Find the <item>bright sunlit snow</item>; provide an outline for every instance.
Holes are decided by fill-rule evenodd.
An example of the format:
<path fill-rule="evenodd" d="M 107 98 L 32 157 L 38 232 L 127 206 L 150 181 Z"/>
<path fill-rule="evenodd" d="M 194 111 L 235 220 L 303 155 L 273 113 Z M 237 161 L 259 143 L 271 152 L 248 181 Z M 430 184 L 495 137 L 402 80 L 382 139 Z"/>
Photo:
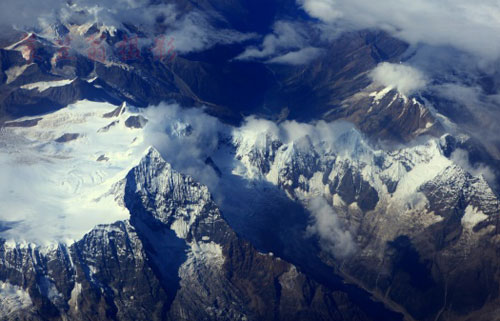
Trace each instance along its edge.
<path fill-rule="evenodd" d="M 33 90 L 34 89 L 38 90 L 38 92 L 42 92 L 50 88 L 55 87 L 60 87 L 65 86 L 72 83 L 75 79 L 69 80 L 71 79 L 66 79 L 62 80 L 54 81 L 40 82 L 32 83 L 21 86 L 21 88 L 29 90 Z"/>
<path fill-rule="evenodd" d="M 41 245 L 53 244 L 57 242 L 70 242 L 79 238 L 98 224 L 105 224 L 128 218 L 128 211 L 116 203 L 114 195 L 108 194 L 113 184 L 123 178 L 131 167 L 137 164 L 145 148 L 143 144 L 142 130 L 125 127 L 125 120 L 131 115 L 128 111 L 118 116 L 106 118 L 102 115 L 113 111 L 118 107 L 105 103 L 81 101 L 62 110 L 46 115 L 33 127 L 5 127 L 0 130 L 0 237 L 18 243 L 26 242 Z M 109 126 L 108 130 L 100 130 L 113 122 L 115 126 Z M 24 118 L 16 122 L 28 119 Z"/>

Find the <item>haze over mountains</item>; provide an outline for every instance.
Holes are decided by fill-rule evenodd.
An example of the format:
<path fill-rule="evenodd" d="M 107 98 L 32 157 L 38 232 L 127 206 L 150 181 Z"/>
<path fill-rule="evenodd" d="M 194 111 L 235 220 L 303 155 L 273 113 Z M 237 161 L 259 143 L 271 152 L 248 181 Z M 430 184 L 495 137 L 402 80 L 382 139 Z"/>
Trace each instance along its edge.
<path fill-rule="evenodd" d="M 495 0 L 468 1 L 258 0 L 136 0 L 102 1 L 84 0 L 4 1 L 0 7 L 0 320 L 500 320 L 499 205 L 500 176 L 499 109 L 500 7 Z"/>

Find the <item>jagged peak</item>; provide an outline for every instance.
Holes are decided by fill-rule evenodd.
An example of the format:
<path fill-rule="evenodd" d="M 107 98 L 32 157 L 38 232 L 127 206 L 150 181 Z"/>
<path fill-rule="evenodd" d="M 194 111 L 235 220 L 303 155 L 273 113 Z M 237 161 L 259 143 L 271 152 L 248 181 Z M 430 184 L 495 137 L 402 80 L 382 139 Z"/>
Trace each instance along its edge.
<path fill-rule="evenodd" d="M 150 215 L 159 221 L 170 226 L 179 238 L 186 238 L 192 227 L 197 221 L 207 219 L 212 221 L 220 218 L 220 214 L 207 187 L 189 176 L 174 170 L 170 164 L 164 160 L 159 151 L 151 145 L 146 150 L 139 164 L 131 170 L 127 176 L 124 198 L 126 204 L 140 204 L 146 211 L 148 216 Z"/>
<path fill-rule="evenodd" d="M 162 163 L 166 163 L 166 162 L 157 149 L 153 146 L 148 146 L 145 151 L 142 157 L 142 161 L 154 161 Z"/>
<path fill-rule="evenodd" d="M 160 152 L 154 146 L 149 146 L 145 151 L 138 165 L 131 170 L 129 174 L 135 177 L 136 190 L 142 193 L 163 195 L 163 198 L 169 198 L 169 201 L 178 202 L 188 201 L 192 203 L 211 200 L 211 196 L 206 186 L 198 182 L 188 175 L 183 174 L 177 171 L 162 157 Z"/>

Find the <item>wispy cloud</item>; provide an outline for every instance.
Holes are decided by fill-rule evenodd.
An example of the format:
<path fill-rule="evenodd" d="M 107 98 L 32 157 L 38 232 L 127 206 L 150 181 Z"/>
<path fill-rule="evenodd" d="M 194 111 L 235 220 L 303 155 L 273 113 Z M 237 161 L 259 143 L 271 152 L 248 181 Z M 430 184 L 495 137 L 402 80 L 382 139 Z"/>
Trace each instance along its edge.
<path fill-rule="evenodd" d="M 274 63 L 297 65 L 306 63 L 315 58 L 320 54 L 321 50 L 311 45 L 311 36 L 306 25 L 294 22 L 280 20 L 274 24 L 272 33 L 265 36 L 261 44 L 257 46 L 250 46 L 241 54 L 235 59 L 244 60 L 257 60 Z"/>
<path fill-rule="evenodd" d="M 323 50 L 318 48 L 312 47 L 308 47 L 301 49 L 278 56 L 267 61 L 270 63 L 285 64 L 294 65 L 302 65 L 307 63 L 315 59 L 321 54 Z"/>
<path fill-rule="evenodd" d="M 460 149 L 456 149 L 451 155 L 450 159 L 473 176 L 482 176 L 489 183 L 493 185 L 495 184 L 495 176 L 494 172 L 491 168 L 486 165 L 482 164 L 474 164 L 476 165 L 471 164 L 469 157 L 469 153 L 467 151 Z"/>
<path fill-rule="evenodd" d="M 44 34 L 53 34 L 52 27 L 57 24 L 73 25 L 95 24 L 105 26 L 113 30 L 120 29 L 125 30 L 124 25 L 133 25 L 151 41 L 142 40 L 141 43 L 151 44 L 153 37 L 163 34 L 175 40 L 175 50 L 179 53 L 195 52 L 207 49 L 217 44 L 240 43 L 256 36 L 252 34 L 248 34 L 229 29 L 217 28 L 213 17 L 194 9 L 185 11 L 181 11 L 172 3 L 151 4 L 150 0 L 120 0 L 114 1 L 76 0 L 72 1 L 56 0 L 41 1 L 25 0 L 16 1 L 10 0 L 0 2 L 0 25 L 14 26 L 22 31 L 34 31 Z"/>
<path fill-rule="evenodd" d="M 342 225 L 337 215 L 329 204 L 322 198 L 315 198 L 310 201 L 308 207 L 311 214 L 311 224 L 307 229 L 307 233 L 319 236 L 320 245 L 324 250 L 329 252 L 340 259 L 353 254 L 356 249 L 356 244 L 352 237 L 351 233 L 344 227 Z"/>

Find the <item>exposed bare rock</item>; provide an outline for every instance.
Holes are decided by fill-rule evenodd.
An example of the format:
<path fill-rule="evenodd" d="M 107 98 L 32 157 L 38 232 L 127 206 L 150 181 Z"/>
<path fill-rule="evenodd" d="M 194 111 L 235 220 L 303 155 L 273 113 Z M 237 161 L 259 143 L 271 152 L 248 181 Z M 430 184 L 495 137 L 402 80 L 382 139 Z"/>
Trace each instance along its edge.
<path fill-rule="evenodd" d="M 13 121 L 7 122 L 2 126 L 9 127 L 33 127 L 37 125 L 39 121 L 43 119 L 44 118 L 33 118 L 35 119 L 31 119 L 20 121 Z"/>
<path fill-rule="evenodd" d="M 65 133 L 60 137 L 55 140 L 56 142 L 60 143 L 64 143 L 72 141 L 78 139 L 80 136 L 80 134 L 76 133 Z"/>
<path fill-rule="evenodd" d="M 142 128 L 147 124 L 148 120 L 142 116 L 138 115 L 139 116 L 130 116 L 125 122 L 125 126 L 129 128 L 138 129 Z"/>

